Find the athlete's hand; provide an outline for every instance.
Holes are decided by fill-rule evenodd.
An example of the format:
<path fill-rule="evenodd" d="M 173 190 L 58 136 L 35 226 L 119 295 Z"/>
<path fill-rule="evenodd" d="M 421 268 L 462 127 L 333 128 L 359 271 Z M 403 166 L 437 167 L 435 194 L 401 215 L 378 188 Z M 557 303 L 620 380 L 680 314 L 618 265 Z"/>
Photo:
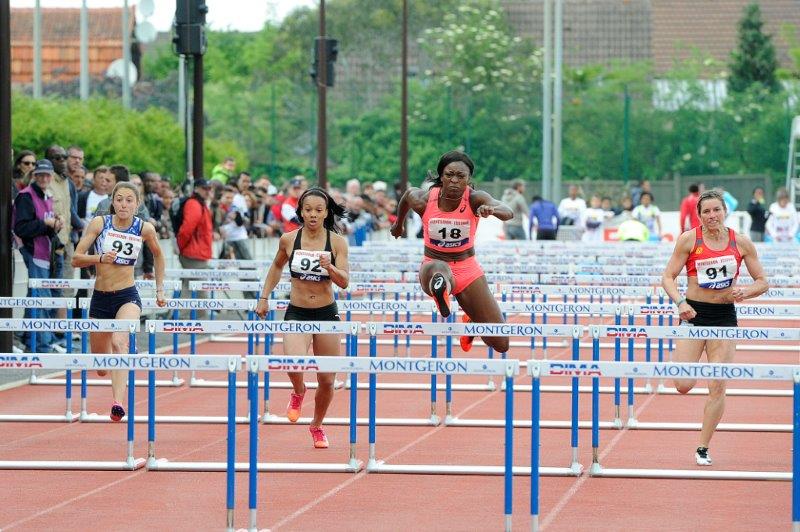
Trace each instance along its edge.
<path fill-rule="evenodd" d="M 403 224 L 398 220 L 391 226 L 390 231 L 391 235 L 396 238 L 400 238 L 402 236 L 404 229 Z"/>
<path fill-rule="evenodd" d="M 678 306 L 679 314 L 680 319 L 684 321 L 688 321 L 694 318 L 697 314 L 695 310 L 685 301 Z"/>
<path fill-rule="evenodd" d="M 266 316 L 269 309 L 268 299 L 264 298 L 259 298 L 255 311 L 255 313 L 259 318 L 264 319 Z"/>
<path fill-rule="evenodd" d="M 319 257 L 319 261 L 320 267 L 330 271 L 331 267 L 332 269 L 331 254 L 326 252 L 325 253 L 321 253 Z"/>
<path fill-rule="evenodd" d="M 729 292 L 728 296 L 729 302 L 736 303 L 742 302 L 746 297 L 746 290 L 742 287 L 736 286 Z"/>
<path fill-rule="evenodd" d="M 484 204 L 479 206 L 476 212 L 478 216 L 485 218 L 493 215 L 495 211 L 495 207 L 488 205 Z"/>
<path fill-rule="evenodd" d="M 144 274 L 143 272 L 143 279 L 146 280 L 153 280 L 155 279 L 155 275 L 154 272 L 148 272 L 150 273 L 145 272 Z"/>
<path fill-rule="evenodd" d="M 116 258 L 117 252 L 112 250 L 112 251 L 103 252 L 100 256 L 100 263 L 106 264 L 110 264 L 114 263 Z"/>
<path fill-rule="evenodd" d="M 166 305 L 166 299 L 165 297 L 164 290 L 162 289 L 156 291 L 156 303 L 158 307 L 165 307 Z"/>

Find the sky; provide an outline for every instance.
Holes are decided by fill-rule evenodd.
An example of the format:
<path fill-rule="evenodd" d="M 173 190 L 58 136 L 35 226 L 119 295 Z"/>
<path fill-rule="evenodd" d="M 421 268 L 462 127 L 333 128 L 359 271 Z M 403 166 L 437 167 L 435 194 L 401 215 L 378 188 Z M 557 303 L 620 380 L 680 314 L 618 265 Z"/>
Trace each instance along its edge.
<path fill-rule="evenodd" d="M 281 21 L 289 12 L 298 7 L 311 7 L 317 4 L 317 0 L 206 0 L 209 10 L 207 19 L 210 27 L 219 30 L 229 29 L 243 31 L 256 31 L 262 28 L 266 20 Z M 170 30 L 175 11 L 175 1 L 165 0 L 153 0 L 155 7 L 154 14 L 147 19 L 159 31 L 166 31 Z M 56 7 L 81 7 L 81 0 L 40 0 L 41 8 Z M 123 0 L 87 0 L 88 8 L 101 7 L 119 7 L 123 6 Z M 11 7 L 31 7 L 35 6 L 35 0 L 11 0 Z M 138 5 L 139 0 L 129 0 L 129 5 Z M 137 12 L 137 20 L 142 20 L 141 14 Z"/>

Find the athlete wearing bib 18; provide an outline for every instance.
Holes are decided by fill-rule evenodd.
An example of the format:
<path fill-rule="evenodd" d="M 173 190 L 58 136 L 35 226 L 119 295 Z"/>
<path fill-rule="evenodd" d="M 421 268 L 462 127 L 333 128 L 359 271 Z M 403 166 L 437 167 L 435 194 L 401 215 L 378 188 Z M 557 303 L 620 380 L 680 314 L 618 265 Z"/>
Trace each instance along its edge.
<path fill-rule="evenodd" d="M 701 225 L 682 234 L 678 239 L 673 253 L 662 276 L 662 286 L 670 298 L 676 303 L 682 324 L 686 326 L 734 327 L 738 325 L 734 303 L 759 296 L 768 290 L 768 285 L 764 270 L 758 259 L 755 247 L 748 237 L 724 226 L 727 210 L 723 197 L 719 191 L 711 190 L 701 194 L 696 205 Z M 699 445 L 695 454 L 696 464 L 704 466 L 713 464 L 707 448 L 724 411 L 726 381 L 710 381 L 708 398 L 705 406 Z M 699 362 L 704 349 L 710 363 L 733 362 L 736 344 L 728 340 L 676 340 L 674 362 Z M 736 282 L 742 261 L 755 282 L 747 286 L 738 286 Z M 688 282 L 685 298 L 678 289 L 676 279 L 685 265 Z M 675 387 L 682 394 L 688 393 L 695 385 L 695 380 L 675 380 Z"/>
<path fill-rule="evenodd" d="M 465 314 L 463 320 L 484 323 L 503 323 L 503 317 L 474 253 L 475 237 L 479 220 L 493 215 L 504 222 L 513 218 L 512 210 L 485 192 L 473 190 L 470 185 L 475 163 L 461 151 L 453 151 L 443 154 L 437 165 L 437 174 L 428 176 L 429 188 L 423 189 L 413 187 L 406 191 L 398 203 L 397 220 L 390 230 L 395 239 L 403 235 L 405 219 L 411 209 L 421 216 L 423 225 L 424 257 L 419 273 L 421 288 L 433 298 L 442 316 L 450 316 L 449 295 L 454 295 Z M 503 353 L 508 350 L 509 342 L 508 337 L 481 337 L 486 344 Z M 473 337 L 461 337 L 462 350 L 469 351 L 472 346 Z"/>
<path fill-rule="evenodd" d="M 280 279 L 284 267 L 288 262 L 291 278 L 290 302 L 284 320 L 309 321 L 340 321 L 332 284 L 346 289 L 349 281 L 348 249 L 346 240 L 336 232 L 336 220 L 344 214 L 344 208 L 336 203 L 324 189 L 314 187 L 307 190 L 300 196 L 296 213 L 298 219 L 302 224 L 300 228 L 282 235 L 276 255 L 267 275 L 255 312 L 263 320 L 269 308 L 268 299 Z M 312 345 L 314 356 L 336 356 L 340 354 L 340 336 L 333 334 L 286 334 L 283 341 L 284 354 L 288 356 L 304 356 Z M 335 373 L 317 373 L 318 386 L 315 396 L 314 415 L 309 427 L 314 447 L 321 449 L 330 446 L 321 425 L 333 397 Z M 299 419 L 306 389 L 302 373 L 290 372 L 289 376 L 294 388 L 287 407 L 287 417 L 291 423 Z"/>
<path fill-rule="evenodd" d="M 164 307 L 166 303 L 163 287 L 165 264 L 154 226 L 135 216 L 140 200 L 137 187 L 129 182 L 120 182 L 115 187 L 111 196 L 110 215 L 94 217 L 87 226 L 81 239 L 76 248 L 72 263 L 75 268 L 96 267 L 96 278 L 88 316 L 97 319 L 116 319 L 139 320 L 141 313 L 141 301 L 134 283 L 134 265 L 144 243 L 153 253 L 155 269 L 157 305 Z M 90 334 L 91 352 L 96 353 L 128 354 L 128 333 L 97 333 Z M 123 406 L 126 384 L 126 371 L 111 371 L 113 402 L 110 416 L 113 421 L 120 421 L 126 413 Z M 105 375 L 105 371 L 98 371 L 99 376 Z M 95 253 L 88 254 L 91 247 Z"/>

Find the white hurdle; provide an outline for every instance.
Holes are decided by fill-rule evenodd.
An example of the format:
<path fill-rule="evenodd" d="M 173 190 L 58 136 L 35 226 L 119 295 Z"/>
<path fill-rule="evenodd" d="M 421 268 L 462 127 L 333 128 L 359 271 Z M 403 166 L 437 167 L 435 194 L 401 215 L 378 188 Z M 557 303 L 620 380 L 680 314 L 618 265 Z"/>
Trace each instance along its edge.
<path fill-rule="evenodd" d="M 71 332 L 128 332 L 134 340 L 131 344 L 131 349 L 135 349 L 135 333 L 139 328 L 139 322 L 135 320 L 89 320 L 63 319 L 0 319 L 0 331 L 61 332 L 71 333 L 67 336 L 67 342 L 68 352 L 72 347 Z M 72 412 L 72 376 L 71 371 L 67 371 L 64 381 L 65 387 L 66 409 L 65 414 L 54 415 L 14 414 L 0 414 L 0 421 L 64 421 L 71 422 L 84 416 L 86 405 L 85 371 L 81 371 L 81 415 Z M 24 369 L 53 369 L 47 367 L 44 362 L 45 358 L 44 354 L 29 353 L 31 354 L 4 354 L 0 356 L 4 363 L 0 367 Z"/>

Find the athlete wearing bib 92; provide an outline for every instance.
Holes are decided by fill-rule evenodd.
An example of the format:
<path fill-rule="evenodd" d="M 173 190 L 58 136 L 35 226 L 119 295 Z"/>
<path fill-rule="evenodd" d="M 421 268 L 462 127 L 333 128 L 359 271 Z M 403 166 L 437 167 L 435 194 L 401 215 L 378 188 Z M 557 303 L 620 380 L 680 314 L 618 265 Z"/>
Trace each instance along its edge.
<path fill-rule="evenodd" d="M 412 188 L 406 191 L 398 203 L 397 220 L 390 230 L 395 239 L 403 235 L 405 218 L 412 209 L 423 218 L 424 258 L 419 271 L 419 278 L 422 289 L 433 298 L 443 318 L 450 316 L 449 295 L 454 295 L 465 314 L 463 320 L 481 323 L 504 323 L 500 309 L 490 290 L 483 271 L 475 257 L 474 242 L 479 220 L 493 215 L 504 222 L 514 217 L 510 208 L 483 191 L 476 191 L 470 185 L 474 167 L 473 161 L 462 151 L 450 151 L 441 156 L 437 166 L 437 174 L 427 176 L 431 185 L 428 189 Z M 503 353 L 508 350 L 509 342 L 508 337 L 482 337 L 484 343 Z M 473 338 L 461 337 L 461 347 L 465 352 L 471 349 Z"/>
<path fill-rule="evenodd" d="M 345 289 L 349 283 L 348 242 L 336 232 L 336 219 L 344 214 L 344 208 L 336 203 L 328 193 L 321 188 L 313 187 L 305 191 L 299 198 L 296 215 L 301 224 L 300 228 L 282 235 L 276 255 L 267 275 L 255 312 L 262 320 L 269 310 L 268 299 L 280 279 L 284 267 L 289 264 L 291 279 L 290 301 L 284 319 L 296 321 L 339 321 L 338 309 L 334 297 L 333 284 Z M 283 342 L 284 354 L 288 356 L 305 356 L 311 346 L 315 356 L 338 356 L 340 352 L 340 336 L 333 334 L 285 334 Z M 328 448 L 328 441 L 322 428 L 323 421 L 333 397 L 335 373 L 316 373 L 318 384 L 315 396 L 314 415 L 309 426 L 314 448 Z M 295 422 L 299 419 L 306 389 L 302 373 L 290 372 L 289 376 L 294 389 L 290 396 L 286 415 L 290 422 Z"/>
<path fill-rule="evenodd" d="M 154 258 L 157 304 L 162 307 L 166 304 L 163 287 L 165 264 L 154 226 L 135 216 L 140 200 L 137 187 L 129 182 L 120 182 L 115 187 L 111 195 L 110 215 L 94 217 L 87 226 L 81 239 L 76 248 L 72 263 L 75 268 L 95 267 L 96 277 L 89 313 L 90 318 L 114 320 L 140 320 L 142 303 L 134 283 L 134 265 L 143 245 L 147 245 Z M 90 334 L 91 352 L 96 353 L 128 354 L 128 332 L 97 332 Z M 122 405 L 125 394 L 127 375 L 125 371 L 117 370 L 111 372 L 112 390 L 114 401 L 111 408 L 111 419 L 119 422 L 126 413 Z M 95 250 L 93 254 L 88 253 L 90 246 Z M 106 372 L 97 371 L 101 376 Z"/>
<path fill-rule="evenodd" d="M 738 234 L 723 225 L 728 212 L 722 194 L 714 189 L 701 194 L 696 205 L 701 225 L 682 234 L 678 239 L 673 253 L 662 276 L 662 287 L 676 305 L 683 325 L 706 327 L 737 327 L 738 323 L 734 304 L 760 295 L 767 291 L 768 285 L 764 270 L 758 259 L 755 247 L 747 235 Z M 712 462 L 707 448 L 724 411 L 726 381 L 710 381 L 708 398 L 705 405 L 699 444 L 695 454 L 696 464 L 709 467 Z M 709 363 L 729 363 L 733 361 L 736 345 L 731 340 L 677 340 L 673 361 L 697 363 L 705 350 Z M 741 286 L 736 284 L 742 261 L 754 281 L 751 285 Z M 685 296 L 681 295 L 675 280 L 685 266 L 688 280 Z M 694 387 L 696 380 L 674 380 L 679 393 L 686 394 Z"/>

